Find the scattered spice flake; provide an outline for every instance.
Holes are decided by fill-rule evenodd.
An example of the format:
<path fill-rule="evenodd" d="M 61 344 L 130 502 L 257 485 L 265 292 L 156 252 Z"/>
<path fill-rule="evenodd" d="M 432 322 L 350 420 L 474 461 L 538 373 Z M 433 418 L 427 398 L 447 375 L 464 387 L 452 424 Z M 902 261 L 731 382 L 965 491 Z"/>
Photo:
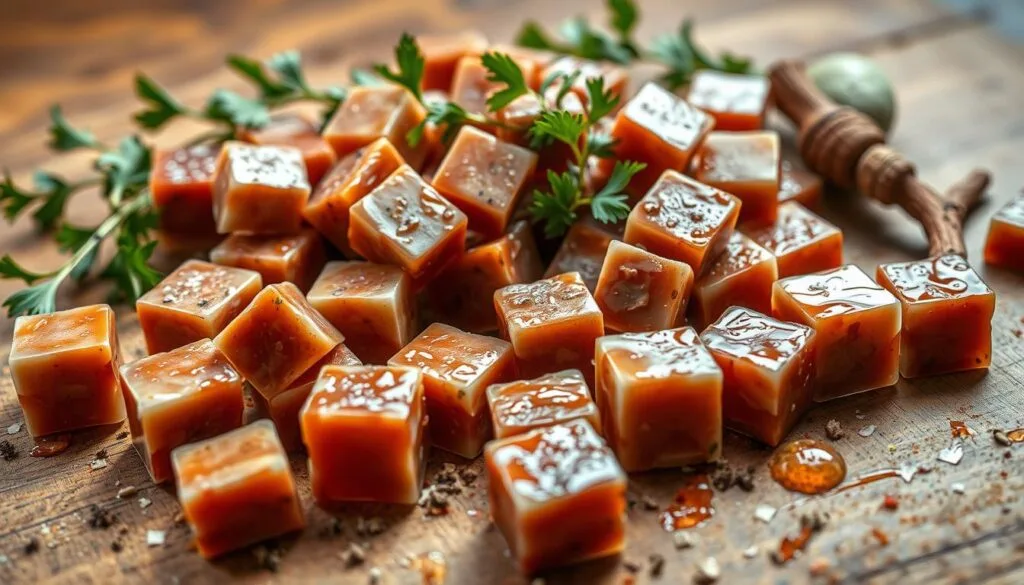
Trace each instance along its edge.
<path fill-rule="evenodd" d="M 758 504 L 754 511 L 754 518 L 768 524 L 773 519 L 777 512 L 777 508 L 767 504 Z"/>
<path fill-rule="evenodd" d="M 444 555 L 438 551 L 431 551 L 407 559 L 407 566 L 420 571 L 424 585 L 442 585 L 445 581 L 447 565 Z"/>
<path fill-rule="evenodd" d="M 106 449 L 99 449 L 101 450 L 97 451 L 94 457 L 96 459 L 105 459 L 108 457 L 108 453 Z"/>
<path fill-rule="evenodd" d="M 382 580 L 383 575 L 381 569 L 377 567 L 372 567 L 368 572 L 368 581 L 370 585 L 378 585 Z"/>
<path fill-rule="evenodd" d="M 111 542 L 110 547 L 112 552 L 116 553 L 120 553 L 123 549 L 123 543 L 120 539 L 116 539 Z"/>
<path fill-rule="evenodd" d="M 90 515 L 87 521 L 88 525 L 94 529 L 106 529 L 113 525 L 117 520 L 117 516 L 108 510 L 102 508 L 98 505 L 95 504 L 90 507 Z"/>
<path fill-rule="evenodd" d="M 965 494 L 965 484 L 958 482 L 951 484 L 951 489 L 954 493 L 961 494 Z"/>
<path fill-rule="evenodd" d="M 281 558 L 281 550 L 275 546 L 267 547 L 269 546 L 260 545 L 253 549 L 253 553 L 258 567 L 274 573 L 278 571 Z"/>
<path fill-rule="evenodd" d="M 1007 432 L 1006 434 L 1008 439 L 1013 443 L 1024 442 L 1024 428 L 1019 428 Z"/>
<path fill-rule="evenodd" d="M 471 467 L 463 467 L 459 472 L 459 476 L 462 481 L 466 486 L 470 486 L 476 481 L 479 476 L 479 472 Z"/>
<path fill-rule="evenodd" d="M 993 438 L 996 443 L 1001 446 L 1011 446 L 1012 442 L 1009 438 L 1006 432 L 1000 429 L 994 429 L 992 432 Z"/>
<path fill-rule="evenodd" d="M 145 497 L 140 497 L 138 501 L 140 508 L 144 509 L 150 507 L 148 506 L 152 505 L 152 501 L 149 499 Z"/>
<path fill-rule="evenodd" d="M 92 471 L 99 470 L 105 468 L 109 465 L 108 464 L 106 459 L 95 459 L 90 462 L 89 466 Z"/>
<path fill-rule="evenodd" d="M 362 547 L 354 543 L 350 543 L 348 547 L 343 551 L 339 555 L 347 568 L 351 568 L 364 564 L 366 556 L 365 551 Z"/>
<path fill-rule="evenodd" d="M 0 441 L 0 456 L 6 461 L 10 462 L 17 458 L 19 454 L 17 450 L 11 442 L 7 440 Z"/>
<path fill-rule="evenodd" d="M 640 571 L 641 567 L 638 563 L 630 560 L 624 560 L 623 563 L 623 568 L 627 571 L 632 574 L 636 574 Z"/>
<path fill-rule="evenodd" d="M 826 438 L 835 441 L 842 439 L 845 435 L 845 431 L 842 427 L 841 423 L 835 418 L 827 420 L 825 427 Z"/>
<path fill-rule="evenodd" d="M 778 550 L 772 552 L 771 557 L 772 561 L 778 565 L 782 565 L 793 559 L 796 555 L 805 549 L 812 536 L 823 529 L 825 525 L 825 519 L 817 513 L 812 516 L 805 515 L 800 518 L 801 525 L 799 534 L 794 538 L 784 537 L 781 541 Z"/>
<path fill-rule="evenodd" d="M 26 543 L 23 550 L 25 555 L 28 556 L 32 555 L 36 553 L 40 550 L 40 544 L 38 539 L 33 537 Z"/>
<path fill-rule="evenodd" d="M 700 584 L 709 584 L 717 581 L 722 573 L 718 562 L 715 557 L 709 557 L 697 565 L 697 570 L 694 579 L 695 583 Z"/>
<path fill-rule="evenodd" d="M 665 563 L 665 558 L 662 554 L 654 553 L 649 556 L 648 560 L 650 565 L 649 572 L 652 579 L 658 579 L 663 575 Z"/>
<path fill-rule="evenodd" d="M 429 516 L 440 516 L 447 515 L 449 511 L 449 500 L 448 496 L 442 493 L 437 489 L 427 489 L 425 501 L 426 513 Z"/>
<path fill-rule="evenodd" d="M 969 427 L 962 421 L 950 420 L 949 423 L 951 431 L 951 435 L 954 439 L 958 438 L 962 439 L 969 438 L 977 433 Z"/>
<path fill-rule="evenodd" d="M 754 489 L 753 477 L 755 470 L 754 466 L 749 466 L 743 469 L 735 469 L 729 466 L 727 461 L 723 459 L 719 461 L 715 464 L 715 468 L 711 473 L 711 482 L 714 488 L 719 491 L 725 491 L 734 485 L 745 491 L 749 492 Z"/>
<path fill-rule="evenodd" d="M 883 531 L 878 528 L 872 528 L 871 533 L 874 538 L 878 541 L 881 546 L 887 546 L 889 543 L 889 538 Z"/>
<path fill-rule="evenodd" d="M 159 530 L 147 530 L 146 541 L 147 545 L 151 547 L 160 546 L 164 545 L 166 541 L 166 532 Z"/>
<path fill-rule="evenodd" d="M 893 511 L 897 510 L 899 507 L 899 502 L 895 495 L 888 494 L 884 496 L 882 508 L 886 510 Z"/>
<path fill-rule="evenodd" d="M 756 557 L 759 551 L 758 546 L 756 545 L 752 545 L 743 551 L 743 556 L 748 559 L 751 559 Z"/>
<path fill-rule="evenodd" d="M 128 437 L 129 435 L 128 431 L 122 431 L 117 434 L 115 438 L 118 440 L 122 440 Z"/>
<path fill-rule="evenodd" d="M 873 435 L 876 429 L 876 425 L 870 424 L 862 427 L 857 431 L 858 435 L 862 437 L 869 437 Z"/>
<path fill-rule="evenodd" d="M 385 528 L 384 521 L 379 517 L 374 516 L 368 519 L 363 517 L 357 518 L 355 530 L 357 535 L 362 536 L 375 536 L 384 532 Z"/>
<path fill-rule="evenodd" d="M 22 427 L 22 423 L 16 422 L 7 427 L 7 435 L 13 435 L 19 433 Z"/>
<path fill-rule="evenodd" d="M 863 420 L 867 417 L 858 409 L 856 409 L 855 412 L 855 418 L 858 420 Z"/>
<path fill-rule="evenodd" d="M 115 496 L 119 499 L 125 499 L 133 496 L 137 494 L 137 487 L 129 485 L 119 489 Z"/>
<path fill-rule="evenodd" d="M 954 439 L 951 443 L 949 447 L 942 449 L 939 453 L 937 457 L 938 460 L 952 465 L 957 465 L 962 459 L 964 454 L 963 450 L 962 441 L 959 439 Z"/>
<path fill-rule="evenodd" d="M 695 546 L 699 538 L 696 534 L 683 530 L 678 530 L 673 533 L 673 539 L 674 545 L 677 550 L 682 550 L 691 548 Z"/>

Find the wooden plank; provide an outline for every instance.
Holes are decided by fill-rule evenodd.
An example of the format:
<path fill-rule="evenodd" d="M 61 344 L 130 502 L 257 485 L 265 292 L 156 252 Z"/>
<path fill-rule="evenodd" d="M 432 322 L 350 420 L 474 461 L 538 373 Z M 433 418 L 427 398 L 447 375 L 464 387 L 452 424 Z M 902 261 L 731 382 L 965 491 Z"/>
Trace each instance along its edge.
<path fill-rule="evenodd" d="M 679 552 L 657 524 L 656 514 L 637 507 L 629 512 L 630 547 L 623 556 L 556 573 L 548 582 L 619 583 L 627 574 L 622 559 L 646 565 L 649 553 L 667 557 L 663 583 L 690 582 L 695 563 L 712 554 L 722 563 L 725 583 L 808 582 L 811 567 L 827 561 L 826 577 L 852 582 L 1014 582 L 1020 579 L 1024 528 L 1019 494 L 1024 486 L 1024 452 L 995 448 L 987 434 L 990 429 L 1024 426 L 1024 345 L 1014 332 L 1024 328 L 1024 278 L 986 269 L 983 274 L 1000 296 L 994 330 L 993 368 L 986 372 L 899 383 L 895 388 L 839 400 L 816 408 L 793 434 L 822 437 L 824 421 L 836 417 L 851 435 L 837 443 L 853 474 L 915 462 L 934 468 L 907 484 L 892 479 L 804 502 L 770 482 L 764 464 L 768 451 L 741 437 L 729 434 L 724 450 L 732 465 L 756 465 L 756 489 L 751 495 L 734 489 L 715 495 L 715 520 L 694 531 L 701 539 L 693 549 Z M 455 500 L 450 515 L 428 520 L 420 509 L 352 508 L 341 511 L 343 534 L 326 536 L 335 517 L 311 504 L 304 462 L 292 461 L 311 524 L 301 538 L 286 540 L 279 573 L 260 572 L 246 552 L 209 564 L 187 549 L 187 529 L 172 524 L 177 505 L 169 488 L 152 486 L 127 440 L 116 440 L 117 427 L 80 434 L 70 452 L 54 460 L 27 458 L 30 442 L 24 430 L 11 437 L 23 455 L 11 463 L 0 462 L 0 555 L 0 582 L 109 583 L 113 582 L 212 583 L 232 578 L 247 582 L 366 582 L 366 566 L 380 566 L 388 583 L 417 583 L 418 573 L 401 567 L 402 558 L 432 550 L 444 551 L 449 565 L 449 583 L 524 583 L 506 555 L 503 540 L 486 519 L 486 490 L 483 480 Z M 995 40 L 985 28 L 969 27 L 956 32 L 878 51 L 876 57 L 896 81 L 902 109 L 893 142 L 919 164 L 920 174 L 941 187 L 978 163 L 995 172 L 993 199 L 968 225 L 969 251 L 977 259 L 987 223 L 983 218 L 1024 183 L 1018 157 L 1024 144 L 1024 116 L 1017 109 L 1024 86 L 1024 52 Z M 879 1 L 851 5 L 838 2 L 725 2 L 700 4 L 708 18 L 700 33 L 711 46 L 734 47 L 767 57 L 815 52 L 943 17 L 924 3 L 891 3 Z M 366 40 L 365 55 L 382 54 L 398 29 L 440 7 L 429 1 L 406 5 L 408 15 L 385 24 L 369 17 L 371 3 L 354 2 L 314 17 L 268 2 L 259 4 L 213 48 L 198 49 L 196 55 L 220 54 L 229 48 L 267 52 L 294 44 L 298 38 L 334 57 Z M 900 213 L 835 192 L 825 214 L 845 229 L 848 258 L 871 271 L 878 262 L 917 257 L 923 248 L 921 233 Z M 483 2 L 459 12 L 451 21 L 432 15 L 428 27 L 480 25 L 496 38 L 505 38 L 526 13 L 555 17 L 579 12 L 584 3 L 525 2 L 508 6 Z M 801 513 L 828 511 L 832 524 L 812 541 L 808 553 L 780 570 L 765 555 L 783 535 L 795 533 Z M 118 97 L 123 80 L 85 98 L 78 113 L 86 123 L 111 136 L 123 130 L 128 100 Z M 201 70 L 188 80 L 191 57 L 156 60 L 159 71 L 174 73 L 173 89 L 195 99 L 226 79 L 223 73 Z M 17 160 L 21 170 L 46 159 L 17 130 L 14 112 L 0 113 L 0 160 Z M 963 419 L 979 433 L 956 468 L 934 460 L 949 439 L 948 418 Z M 668 504 L 683 477 L 677 472 L 632 476 L 630 490 Z M 128 529 L 120 555 L 108 550 L 117 529 L 91 530 L 86 523 L 93 504 L 111 508 Z M 7 370 L 0 382 L 0 431 L 21 416 Z M 337 554 L 348 542 L 369 540 L 368 565 L 346 571 Z M 678 20 L 679 8 L 666 2 L 649 5 L 648 35 Z M 388 520 L 386 533 L 369 539 L 355 534 L 355 516 L 380 514 Z M 121 311 L 123 342 L 129 355 L 136 355 L 142 343 L 130 313 Z M 785 509 L 768 525 L 752 520 L 753 509 L 761 502 Z M 148 549 L 144 543 L 146 529 L 168 530 L 168 546 Z M 97 449 L 107 448 L 110 466 L 92 473 L 86 466 Z M 19 250 L 42 262 L 53 261 L 53 253 L 31 242 Z M 140 494 L 123 502 L 114 498 L 118 483 L 140 487 Z M 884 493 L 898 495 L 901 508 L 896 513 L 878 510 Z M 241 30 L 272 21 L 279 31 L 254 45 L 259 29 Z M 135 61 L 111 64 L 112 77 L 128 75 Z M 40 539 L 43 549 L 29 557 L 22 548 L 32 538 Z M 27 111 L 37 137 L 41 102 Z M 868 423 L 877 426 L 871 437 L 859 437 L 854 431 Z M 890 537 L 883 548 L 870 533 L 877 527 Z M 1 344 L 10 339 L 9 321 L 0 326 Z M 435 453 L 430 472 L 451 458 Z M 755 559 L 746 559 L 742 552 L 753 544 L 759 548 Z M 314 68 L 318 76 L 328 74 L 327 57 Z M 8 233 L 0 234 L 0 247 L 15 241 Z M 140 508 L 139 495 L 153 501 L 148 508 Z M 963 483 L 964 494 L 954 493 L 953 483 Z"/>

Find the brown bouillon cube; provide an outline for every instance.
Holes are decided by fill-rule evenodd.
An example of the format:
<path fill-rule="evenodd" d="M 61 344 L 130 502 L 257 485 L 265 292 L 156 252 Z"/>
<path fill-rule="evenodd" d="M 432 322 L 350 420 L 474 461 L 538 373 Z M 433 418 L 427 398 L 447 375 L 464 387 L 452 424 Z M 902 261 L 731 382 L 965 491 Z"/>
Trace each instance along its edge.
<path fill-rule="evenodd" d="M 758 130 L 764 127 L 765 116 L 770 94 L 770 82 L 767 76 L 736 74 L 705 69 L 695 72 L 689 85 L 686 99 L 689 103 L 714 117 L 716 130 L 725 131 L 737 131 Z"/>
<path fill-rule="evenodd" d="M 418 170 L 423 164 L 428 151 L 420 145 L 412 147 L 406 139 L 408 133 L 426 119 L 426 110 L 408 90 L 395 85 L 388 85 L 357 87 L 350 90 L 346 99 L 323 130 L 323 137 L 332 147 L 340 159 L 380 138 L 386 138 L 399 152 L 403 160 Z"/>
<path fill-rule="evenodd" d="M 985 262 L 992 265 L 1017 271 L 1024 272 L 1024 195 L 1020 195 L 1001 208 L 991 219 L 984 250 Z"/>
<path fill-rule="evenodd" d="M 300 149 L 310 185 L 316 185 L 336 161 L 336 156 L 330 145 L 323 139 L 316 124 L 307 116 L 296 113 L 272 114 L 268 124 L 257 130 L 246 130 L 241 133 L 241 139 L 254 144 L 270 146 L 290 146 Z"/>
<path fill-rule="evenodd" d="M 316 230 L 306 228 L 294 235 L 251 235 L 235 234 L 227 238 L 210 251 L 211 261 L 220 265 L 246 269 L 259 273 L 264 284 L 274 284 L 282 282 L 292 282 L 302 290 L 308 290 L 326 262 L 326 250 L 322 239 Z"/>
<path fill-rule="evenodd" d="M 299 232 L 302 221 L 302 211 L 311 192 L 301 152 L 298 148 L 286 146 L 260 146 L 237 142 L 225 142 L 218 159 L 213 190 L 213 207 L 219 233 L 284 234 Z"/>
<path fill-rule="evenodd" d="M 181 235 L 213 236 L 217 233 L 213 210 L 213 179 L 220 150 L 220 145 L 201 144 L 175 149 L 158 149 L 154 150 L 150 178 L 150 190 L 154 207 L 158 210 L 160 230 L 174 234 Z"/>
<path fill-rule="evenodd" d="M 495 437 L 499 439 L 526 433 L 535 429 L 564 423 L 578 419 L 585 419 L 600 433 L 600 416 L 583 375 L 579 370 L 571 369 L 544 375 L 533 379 L 494 384 L 487 388 L 487 398 Z"/>
<path fill-rule="evenodd" d="M 707 274 L 696 281 L 690 303 L 689 317 L 694 327 L 703 328 L 717 319 L 731 306 L 736 305 L 752 309 L 767 314 L 771 314 L 771 302 L 772 288 L 779 275 L 775 256 L 740 232 L 734 232 L 730 238 L 726 251 L 714 262 Z"/>
<path fill-rule="evenodd" d="M 699 181 L 729 193 L 742 200 L 740 221 L 764 224 L 772 224 L 775 220 L 778 212 L 781 165 L 780 137 L 773 131 L 757 131 L 753 132 L 712 132 L 704 142 L 697 153 L 691 175 Z"/>
<path fill-rule="evenodd" d="M 689 265 L 657 256 L 637 247 L 613 240 L 609 247 L 594 296 L 604 315 L 605 327 L 613 331 L 653 331 L 671 328 L 685 320 L 686 308 L 693 282 L 693 272 Z"/>
<path fill-rule="evenodd" d="M 549 277 L 568 272 L 578 272 L 589 290 L 595 291 L 604 262 L 611 241 L 621 239 L 620 235 L 615 234 L 602 224 L 588 218 L 574 223 L 569 229 L 559 248 L 544 275 Z"/>
<path fill-rule="evenodd" d="M 841 231 L 832 224 L 808 210 L 795 201 L 790 201 L 779 206 L 777 220 L 771 225 L 745 225 L 741 228 L 750 238 L 776 256 L 779 276 L 781 278 L 836 268 L 842 265 L 843 257 L 843 236 Z"/>

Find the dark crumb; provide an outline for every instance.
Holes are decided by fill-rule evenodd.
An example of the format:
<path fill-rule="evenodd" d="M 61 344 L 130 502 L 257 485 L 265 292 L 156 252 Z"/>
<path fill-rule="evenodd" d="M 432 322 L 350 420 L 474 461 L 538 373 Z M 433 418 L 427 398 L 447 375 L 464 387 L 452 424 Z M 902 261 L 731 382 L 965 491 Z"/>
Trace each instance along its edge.
<path fill-rule="evenodd" d="M 5 461 L 12 461 L 17 458 L 19 454 L 17 450 L 11 442 L 7 440 L 0 441 L 0 456 L 2 456 Z"/>
<path fill-rule="evenodd" d="M 384 532 L 385 526 L 384 521 L 379 517 L 374 516 L 368 519 L 361 517 L 357 519 L 355 531 L 358 536 L 375 536 Z"/>
<path fill-rule="evenodd" d="M 458 482 L 458 477 L 456 467 L 453 463 L 444 463 L 441 470 L 435 475 L 435 483 L 443 485 L 454 484 Z"/>
<path fill-rule="evenodd" d="M 728 464 L 723 461 L 722 465 L 712 472 L 711 477 L 711 482 L 715 489 L 719 491 L 726 491 L 733 485 L 734 479 L 733 470 L 727 466 Z"/>
<path fill-rule="evenodd" d="M 656 553 L 649 555 L 650 570 L 649 570 L 651 578 L 656 579 L 660 578 L 663 573 L 665 563 L 665 559 L 663 555 Z"/>
<path fill-rule="evenodd" d="M 752 465 L 742 470 L 729 467 L 727 461 L 723 460 L 716 464 L 716 469 L 711 472 L 711 482 L 714 488 L 719 491 L 726 491 L 733 486 L 737 486 L 741 489 L 747 492 L 753 491 L 754 487 L 753 477 L 755 469 Z"/>
<path fill-rule="evenodd" d="M 642 495 L 640 502 L 644 510 L 649 511 L 655 511 L 659 508 L 658 504 L 651 496 L 647 495 Z"/>
<path fill-rule="evenodd" d="M 117 434 L 115 438 L 118 440 L 122 440 L 128 437 L 129 435 L 128 431 L 122 431 Z"/>
<path fill-rule="evenodd" d="M 320 534 L 324 537 L 339 536 L 343 531 L 343 526 L 341 521 L 337 518 L 331 518 L 329 525 L 322 528 Z"/>
<path fill-rule="evenodd" d="M 363 564 L 365 560 L 365 552 L 362 547 L 354 543 L 350 543 L 348 547 L 340 554 L 342 560 L 347 568 L 358 566 Z"/>
<path fill-rule="evenodd" d="M 112 526 L 117 520 L 117 516 L 108 510 L 102 509 L 100 506 L 93 504 L 90 509 L 90 515 L 87 522 L 90 527 L 94 529 L 106 529 Z"/>
<path fill-rule="evenodd" d="M 641 566 L 637 562 L 627 560 L 623 562 L 623 566 L 625 570 L 633 574 L 639 573 Z"/>
<path fill-rule="evenodd" d="M 838 420 L 834 419 L 830 419 L 826 422 L 825 429 L 826 437 L 833 441 L 837 441 L 841 439 L 845 436 L 845 432 Z"/>
<path fill-rule="evenodd" d="M 24 551 L 25 555 L 32 555 L 36 553 L 40 550 L 40 544 L 37 538 L 32 538 L 24 545 Z"/>
<path fill-rule="evenodd" d="M 479 475 L 476 470 L 468 467 L 464 467 L 459 473 L 459 475 L 464 484 L 468 486 L 473 484 L 477 479 Z"/>
<path fill-rule="evenodd" d="M 431 489 L 425 503 L 427 516 L 438 516 L 445 515 L 448 513 L 449 503 L 449 497 L 436 489 Z"/>
<path fill-rule="evenodd" d="M 115 553 L 120 553 L 123 549 L 123 543 L 119 540 L 113 540 L 110 545 L 111 550 Z"/>
<path fill-rule="evenodd" d="M 256 560 L 258 567 L 273 572 L 277 572 L 279 568 L 281 557 L 281 550 L 274 545 L 266 546 L 261 545 L 253 549 L 253 554 Z"/>
<path fill-rule="evenodd" d="M 741 472 L 736 472 L 734 482 L 740 489 L 746 492 L 750 492 L 754 490 L 754 479 L 755 467 L 751 465 Z"/>
<path fill-rule="evenodd" d="M 101 459 L 105 459 L 109 456 L 106 449 L 102 449 L 98 451 L 95 454 L 94 458 L 98 460 Z"/>

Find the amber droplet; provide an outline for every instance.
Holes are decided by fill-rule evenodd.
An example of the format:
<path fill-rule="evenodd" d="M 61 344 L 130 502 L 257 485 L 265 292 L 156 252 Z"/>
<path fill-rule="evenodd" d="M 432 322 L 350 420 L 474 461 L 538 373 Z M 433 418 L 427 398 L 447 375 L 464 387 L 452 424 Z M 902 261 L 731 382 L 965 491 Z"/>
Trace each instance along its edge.
<path fill-rule="evenodd" d="M 1007 438 L 1012 442 L 1016 443 L 1020 442 L 1024 442 L 1024 428 L 1019 428 L 1006 432 Z"/>
<path fill-rule="evenodd" d="M 712 505 L 713 492 L 710 487 L 707 475 L 698 475 L 690 478 L 684 486 L 679 489 L 672 503 L 660 514 L 660 520 L 663 528 L 669 532 L 699 526 L 714 515 L 715 511 Z"/>
<path fill-rule="evenodd" d="M 975 434 L 975 432 L 971 429 L 962 421 L 949 420 L 952 438 L 957 439 L 955 438 L 965 439 Z"/>
<path fill-rule="evenodd" d="M 847 470 L 844 459 L 830 444 L 810 439 L 801 439 L 785 443 L 775 452 L 770 461 L 770 470 L 773 479 L 786 489 L 811 495 L 820 494 L 833 488 L 840 484 L 846 476 Z"/>
<path fill-rule="evenodd" d="M 443 554 L 437 551 L 432 551 L 409 558 L 409 567 L 420 571 L 423 585 L 441 585 L 445 582 L 446 576 L 446 560 Z"/>
<path fill-rule="evenodd" d="M 64 433 L 35 438 L 35 447 L 30 452 L 30 456 L 35 457 L 52 457 L 64 452 L 70 445 L 71 438 L 70 434 Z"/>

